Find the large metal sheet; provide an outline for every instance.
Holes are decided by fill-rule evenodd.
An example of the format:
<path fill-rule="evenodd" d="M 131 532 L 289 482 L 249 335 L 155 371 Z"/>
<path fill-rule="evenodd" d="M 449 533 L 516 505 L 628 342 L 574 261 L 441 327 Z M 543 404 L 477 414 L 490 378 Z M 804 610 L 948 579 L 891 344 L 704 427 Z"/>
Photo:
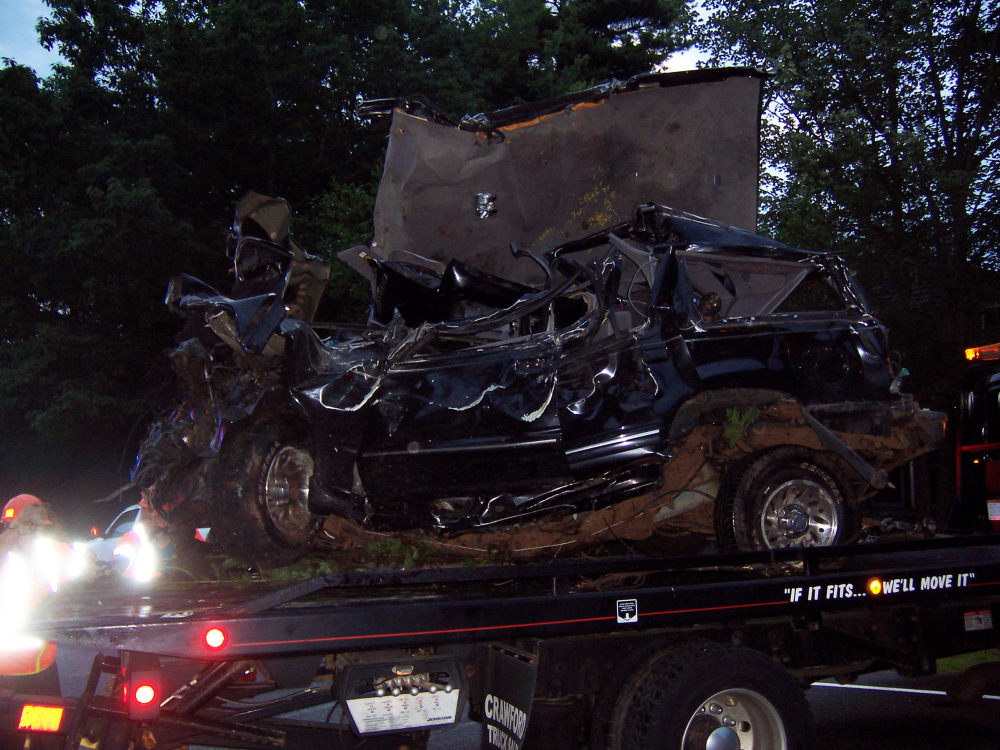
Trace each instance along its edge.
<path fill-rule="evenodd" d="M 760 89 L 764 75 L 746 68 L 644 77 L 637 83 L 559 100 L 556 106 L 530 105 L 495 129 L 467 130 L 394 110 L 384 173 L 377 198 L 372 253 L 385 259 L 414 261 L 408 253 L 443 262 L 455 258 L 504 277 L 529 283 L 538 281 L 538 266 L 510 256 L 510 242 L 538 253 L 629 218 L 636 204 L 654 202 L 755 231 L 758 189 Z M 483 219 L 477 209 L 477 195 L 490 195 L 492 212 Z"/>

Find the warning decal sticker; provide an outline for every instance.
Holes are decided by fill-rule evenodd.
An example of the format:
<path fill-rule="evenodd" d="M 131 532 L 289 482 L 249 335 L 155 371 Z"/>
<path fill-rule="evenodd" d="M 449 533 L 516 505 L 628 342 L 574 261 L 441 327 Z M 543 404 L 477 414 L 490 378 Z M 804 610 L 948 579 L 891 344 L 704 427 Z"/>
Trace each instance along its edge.
<path fill-rule="evenodd" d="M 631 624 L 637 622 L 638 618 L 637 599 L 630 599 L 626 600 L 617 600 L 617 622 L 621 624 Z"/>
<path fill-rule="evenodd" d="M 968 611 L 964 613 L 965 627 L 966 632 L 989 630 L 993 630 L 992 611 L 987 609 L 986 610 Z"/>

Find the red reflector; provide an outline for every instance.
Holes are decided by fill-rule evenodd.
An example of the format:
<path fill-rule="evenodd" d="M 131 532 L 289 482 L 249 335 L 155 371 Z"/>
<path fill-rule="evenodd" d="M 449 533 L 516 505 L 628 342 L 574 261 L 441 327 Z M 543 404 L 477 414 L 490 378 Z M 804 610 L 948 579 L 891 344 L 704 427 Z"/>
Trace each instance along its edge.
<path fill-rule="evenodd" d="M 61 724 L 63 713 L 63 707 L 57 707 L 25 704 L 22 709 L 18 725 L 18 730 L 49 732 L 57 732 Z"/>
<path fill-rule="evenodd" d="M 154 686 L 147 684 L 141 684 L 134 689 L 134 700 L 141 705 L 149 705 L 156 699 L 156 690 Z"/>
<path fill-rule="evenodd" d="M 206 633 L 204 638 L 206 646 L 214 651 L 220 649 L 225 645 L 227 638 L 226 634 L 221 628 L 211 628 Z"/>

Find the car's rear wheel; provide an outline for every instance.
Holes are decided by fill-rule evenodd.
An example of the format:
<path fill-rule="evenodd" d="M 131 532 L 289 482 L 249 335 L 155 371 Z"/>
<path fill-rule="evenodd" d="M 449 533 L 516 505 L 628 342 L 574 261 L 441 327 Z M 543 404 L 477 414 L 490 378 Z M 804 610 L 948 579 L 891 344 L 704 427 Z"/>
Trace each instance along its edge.
<path fill-rule="evenodd" d="M 843 544 L 853 532 L 853 492 L 843 473 L 834 462 L 822 454 L 799 446 L 784 446 L 751 456 L 728 472 L 720 488 L 716 504 L 716 528 L 720 548 L 724 551 L 747 551 Z"/>
<path fill-rule="evenodd" d="M 303 430 L 278 423 L 263 423 L 253 429 L 237 435 L 224 450 L 219 488 L 215 495 L 212 532 L 224 550 L 242 563 L 269 568 L 281 567 L 295 561 L 306 551 L 318 528 L 318 520 L 309 510 L 309 488 L 314 466 L 311 448 Z"/>

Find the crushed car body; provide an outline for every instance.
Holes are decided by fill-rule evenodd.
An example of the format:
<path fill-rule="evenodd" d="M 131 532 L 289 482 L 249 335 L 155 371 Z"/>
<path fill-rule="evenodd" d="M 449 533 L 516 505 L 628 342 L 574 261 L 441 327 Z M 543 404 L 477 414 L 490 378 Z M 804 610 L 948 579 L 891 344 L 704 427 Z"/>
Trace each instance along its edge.
<path fill-rule="evenodd" d="M 635 126 L 628 98 L 664 92 L 670 101 L 702 97 L 702 113 L 716 113 L 722 98 L 738 112 L 752 108 L 752 178 L 726 192 L 729 176 L 708 181 L 718 200 L 694 199 L 748 226 L 755 223 L 759 75 L 729 71 L 691 80 L 656 75 L 517 114 L 521 119 L 473 122 L 471 131 L 396 107 L 374 241 L 344 258 L 373 282 L 370 324 L 352 327 L 310 322 L 329 270 L 292 243 L 285 202 L 251 193 L 240 202 L 227 250 L 234 264 L 234 288 L 227 296 L 186 275 L 172 280 L 166 303 L 188 321 L 169 357 L 179 397 L 152 427 L 141 448 L 135 475 L 155 508 L 178 528 L 211 526 L 216 540 L 235 558 L 265 566 L 289 564 L 307 549 L 325 518 L 325 534 L 347 547 L 401 531 L 446 554 L 528 557 L 572 551 L 610 539 L 641 540 L 666 529 L 707 533 L 727 551 L 844 543 L 855 534 L 857 504 L 885 483 L 885 472 L 936 446 L 943 437 L 944 415 L 919 410 L 900 390 L 885 334 L 854 275 L 838 256 L 794 249 L 741 228 L 636 195 L 670 196 L 676 175 L 655 185 L 596 169 L 591 185 L 619 186 L 599 227 L 593 225 L 595 203 L 573 219 L 561 197 L 547 208 L 557 219 L 519 215 L 488 227 L 517 192 L 519 159 L 509 155 L 517 135 L 540 134 L 533 144 L 567 143 L 557 118 L 600 117 Z M 487 189 L 495 202 L 480 198 L 437 141 L 466 138 L 475 161 L 494 144 L 508 149 L 476 174 L 511 178 Z M 434 128 L 429 150 L 406 144 L 418 121 Z M 534 182 L 526 197 L 541 201 L 555 188 Z M 437 153 L 439 185 L 416 167 L 433 163 Z M 583 130 L 615 129 L 602 120 L 584 119 Z"/>
<path fill-rule="evenodd" d="M 799 430 L 782 444 L 797 448 L 764 474 L 791 474 L 763 507 L 751 509 L 723 488 L 716 492 L 732 508 L 714 532 L 740 548 L 843 542 L 851 533 L 851 505 L 875 476 L 938 444 L 944 422 L 895 395 L 884 330 L 868 309 L 862 291 L 839 257 L 796 250 L 737 229 L 661 206 L 643 205 L 631 220 L 522 263 L 541 263 L 549 283 L 537 289 L 519 287 L 453 261 L 421 305 L 399 290 L 432 274 L 368 257 L 382 290 L 373 314 L 391 322 L 359 329 L 314 329 L 305 321 L 269 311 L 283 296 L 277 291 L 234 300 L 184 276 L 174 281 L 167 301 L 188 320 L 188 337 L 170 354 L 184 401 L 150 432 L 138 466 L 152 477 L 151 500 L 167 514 L 204 514 L 222 545 L 241 557 L 279 563 L 298 555 L 314 533 L 316 517 L 333 515 L 372 530 L 436 529 L 441 535 L 595 513 L 664 488 L 665 469 L 695 452 L 700 460 L 671 492 L 680 493 L 705 462 L 738 473 L 749 457 L 775 455 L 767 438 L 758 450 L 747 436 L 745 456 L 731 455 L 684 439 L 707 424 L 717 431 L 755 411 L 744 432 L 762 431 L 777 407 L 787 407 L 780 424 Z M 242 237 L 235 243 L 238 268 L 248 251 L 261 260 L 266 239 Z M 460 318 L 448 313 L 467 304 L 510 303 L 484 315 Z M 378 305 L 398 299 L 407 314 Z"/>

